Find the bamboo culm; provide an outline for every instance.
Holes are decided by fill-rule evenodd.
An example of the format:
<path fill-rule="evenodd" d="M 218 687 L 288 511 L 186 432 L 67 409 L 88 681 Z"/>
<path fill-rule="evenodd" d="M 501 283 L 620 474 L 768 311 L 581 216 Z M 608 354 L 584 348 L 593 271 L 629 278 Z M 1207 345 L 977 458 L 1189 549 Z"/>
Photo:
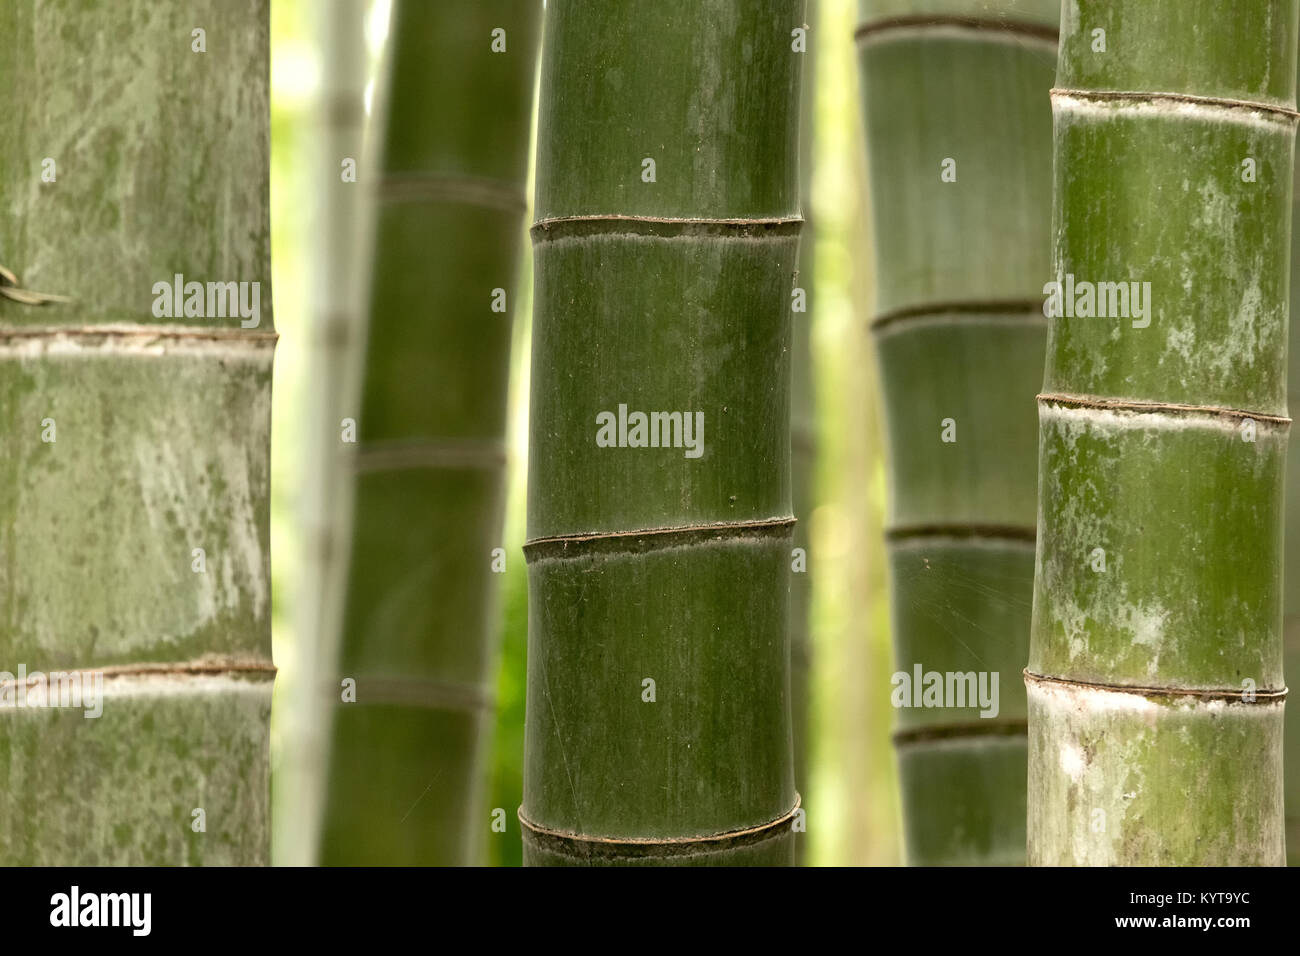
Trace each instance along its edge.
<path fill-rule="evenodd" d="M 1284 670 L 1287 686 L 1300 677 L 1300 442 L 1288 440 L 1286 482 L 1286 522 L 1284 568 L 1292 569 L 1285 575 L 1284 620 Z M 1300 865 L 1300 706 L 1293 702 L 1285 710 L 1284 727 L 1285 753 L 1284 757 L 1285 837 L 1288 865 Z M 1295 345 L 1296 317 L 1300 315 L 1300 231 L 1295 228 L 1300 197 L 1300 163 L 1293 169 L 1290 313 L 1288 352 L 1288 392 L 1290 396 L 1300 395 L 1300 348 Z"/>
<path fill-rule="evenodd" d="M 1036 429 L 1033 398 L 1041 382 L 1046 330 L 1039 292 L 1049 266 L 1051 133 L 1048 97 L 1055 61 L 1057 0 L 985 2 L 981 0 L 863 0 L 858 33 L 879 293 L 873 326 L 888 434 L 890 505 L 887 536 L 896 667 L 890 692 L 899 716 L 895 739 L 900 771 L 906 859 L 911 865 L 1023 864 L 1025 839 L 1026 707 L 1021 674 L 1027 654 L 1033 573 Z"/>
<path fill-rule="evenodd" d="M 0 143 L 0 260 L 23 287 L 62 296 L 37 307 L 9 287 L 0 298 L 0 439 L 5 450 L 0 499 L 0 802 L 0 864 L 80 865 L 261 864 L 269 855 L 269 722 L 272 686 L 269 553 L 269 447 L 273 333 L 269 233 L 269 9 L 266 0 L 218 5 L 204 0 L 129 0 L 107 5 L 65 0 L 9 0 L 0 6 L 0 87 L 7 97 L 7 131 Z"/>
<path fill-rule="evenodd" d="M 339 651 L 351 520 L 351 475 L 340 455 L 340 422 L 356 409 L 365 321 L 364 291 L 370 239 L 370 201 L 358 173 L 370 167 L 363 153 L 366 122 L 364 92 L 369 73 L 364 20 L 368 4 L 354 0 L 321 0 L 311 5 L 323 70 L 307 151 L 311 157 L 312 218 L 303 229 L 311 248 L 310 310 L 301 475 L 296 503 L 300 546 L 300 569 L 294 599 L 295 667 L 282 675 L 284 708 L 277 714 L 284 746 L 273 781 L 273 864 L 299 866 L 317 864 L 334 700 L 338 699 L 333 677 Z"/>
<path fill-rule="evenodd" d="M 748 5 L 716 0 L 647 5 L 629 0 L 554 0 L 548 5 L 539 119 L 528 507 L 529 636 L 524 801 L 520 810 L 527 864 L 792 864 L 798 800 L 792 775 L 788 602 L 792 549 L 789 352 L 799 229 L 798 128 L 803 0 Z"/>
<path fill-rule="evenodd" d="M 1282 763 L 1283 475 L 1287 446 L 1286 365 L 1298 5 L 1294 1 L 1244 4 L 1220 0 L 1078 0 L 1063 7 L 1057 87 L 1053 94 L 1055 166 L 1054 254 L 1046 374 L 1040 405 L 1039 532 L 1028 685 L 1030 726 L 1028 826 L 1029 863 L 1041 865 L 1277 865 L 1284 860 Z"/>
<path fill-rule="evenodd" d="M 495 820 L 484 799 L 497 624 L 495 574 L 506 559 L 501 537 L 508 377 L 515 278 L 522 249 L 528 147 L 541 13 L 540 0 L 482 0 L 455 4 L 397 0 L 392 10 L 386 83 L 376 133 L 382 146 L 373 184 L 376 204 L 364 373 L 351 465 L 355 473 L 353 522 L 321 856 L 324 863 L 449 865 L 478 863 Z"/>

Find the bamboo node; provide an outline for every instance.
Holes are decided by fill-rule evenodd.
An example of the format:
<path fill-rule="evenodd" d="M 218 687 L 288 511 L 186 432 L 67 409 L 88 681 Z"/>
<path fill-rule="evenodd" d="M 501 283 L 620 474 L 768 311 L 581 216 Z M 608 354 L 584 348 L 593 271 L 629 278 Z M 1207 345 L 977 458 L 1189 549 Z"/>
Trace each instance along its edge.
<path fill-rule="evenodd" d="M 785 813 L 774 819 L 758 825 L 720 833 L 679 837 L 648 838 L 634 837 L 610 837 L 551 829 L 529 820 L 524 814 L 522 806 L 518 809 L 517 816 L 523 828 L 534 836 L 570 844 L 588 845 L 593 850 L 599 849 L 608 852 L 647 850 L 680 850 L 693 847 L 728 846 L 732 844 L 758 842 L 793 822 L 801 809 L 801 796 L 796 792 L 793 806 Z"/>
<path fill-rule="evenodd" d="M 1053 685 L 1105 692 L 1127 694 L 1150 698 L 1191 698 L 1247 704 L 1265 704 L 1283 702 L 1288 694 L 1288 688 L 1247 690 L 1240 688 L 1189 688 L 1172 686 L 1160 687 L 1132 685 L 1087 681 L 1037 674 L 1025 668 L 1023 674 L 1026 685 Z"/>
<path fill-rule="evenodd" d="M 1293 124 L 1300 118 L 1300 112 L 1285 106 L 1257 101 L 1176 92 L 1120 90 L 1096 90 L 1061 88 L 1054 88 L 1049 92 L 1053 102 L 1071 99 L 1103 104 L 1126 102 L 1150 106 L 1162 103 L 1223 109 L 1231 111 L 1270 114 Z"/>
<path fill-rule="evenodd" d="M 1010 38 L 1036 40 L 1056 47 L 1060 41 L 1057 27 L 1009 17 L 935 14 L 909 14 L 881 18 L 863 23 L 854 31 L 854 38 L 860 44 L 870 37 L 897 30 L 933 29 L 938 28 L 970 30 L 1005 35 Z"/>

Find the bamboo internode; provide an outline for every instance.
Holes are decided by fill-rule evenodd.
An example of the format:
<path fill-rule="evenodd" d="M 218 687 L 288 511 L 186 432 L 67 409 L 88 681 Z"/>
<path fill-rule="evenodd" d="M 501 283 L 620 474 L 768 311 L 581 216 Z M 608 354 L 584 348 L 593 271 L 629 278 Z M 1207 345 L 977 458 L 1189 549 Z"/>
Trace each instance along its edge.
<path fill-rule="evenodd" d="M 1039 543 L 1028 679 L 1030 724 L 1028 845 L 1031 864 L 1245 865 L 1282 863 L 1282 507 L 1287 436 L 1286 371 L 1292 161 L 1295 135 L 1296 3 L 1240 4 L 1224 0 L 1080 2 L 1065 5 L 1055 110 L 1054 278 L 1116 284 L 1139 282 L 1151 292 L 1144 316 L 1057 313 L 1051 320 L 1040 419 Z"/>

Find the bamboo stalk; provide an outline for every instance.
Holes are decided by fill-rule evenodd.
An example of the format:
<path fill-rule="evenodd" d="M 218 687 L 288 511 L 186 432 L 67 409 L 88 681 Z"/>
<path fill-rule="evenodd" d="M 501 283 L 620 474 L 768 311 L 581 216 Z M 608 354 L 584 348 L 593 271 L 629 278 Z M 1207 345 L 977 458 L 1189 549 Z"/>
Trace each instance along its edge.
<path fill-rule="evenodd" d="M 896 738 L 903 798 L 906 858 L 910 864 L 1016 864 L 1024 860 L 1025 704 L 1020 675 L 1027 652 L 1034 535 L 1035 428 L 1032 397 L 1040 382 L 1046 331 L 1037 294 L 1048 266 L 1050 131 L 1047 95 L 1055 61 L 1055 2 L 941 2 L 864 1 L 858 30 L 879 288 L 875 336 L 889 440 L 890 528 L 887 533 L 896 665 L 910 683 L 894 685 L 899 714 Z M 989 698 L 997 675 L 997 708 L 973 706 L 971 700 L 926 699 L 910 682 L 929 673 L 983 675 Z"/>
<path fill-rule="evenodd" d="M 366 118 L 364 92 L 370 71 L 365 29 L 368 0 L 318 0 L 311 8 L 313 30 L 320 52 L 321 84 L 311 119 L 311 136 L 306 153 L 314 162 L 310 175 L 312 216 L 303 235 L 310 248 L 309 331 L 300 481 L 296 503 L 301 552 L 298 585 L 294 598 L 294 666 L 283 692 L 287 705 L 277 716 L 286 741 L 273 781 L 275 865 L 316 865 L 335 693 L 334 671 L 339 652 L 351 518 L 351 476 L 340 460 L 340 422 L 356 410 L 364 332 L 366 274 L 370 244 L 368 195 L 363 176 L 372 165 L 363 153 Z"/>
<path fill-rule="evenodd" d="M 1288 686 L 1300 675 L 1300 442 L 1288 441 L 1286 475 L 1286 521 L 1284 567 L 1292 570 L 1284 578 L 1284 670 Z M 1285 835 L 1288 865 L 1300 865 L 1300 706 L 1293 703 L 1285 710 L 1284 725 L 1285 755 L 1284 759 Z M 1296 319 L 1300 312 L 1300 231 L 1294 228 L 1300 203 L 1300 163 L 1293 167 L 1290 309 L 1290 340 L 1288 350 L 1288 395 L 1300 395 L 1300 346 L 1294 346 Z"/>
<path fill-rule="evenodd" d="M 793 51 L 792 31 L 803 24 L 803 0 L 756 5 L 717 0 L 647 5 L 626 0 L 554 0 L 548 5 L 539 124 L 528 519 L 529 657 L 524 804 L 525 861 L 532 864 L 613 863 L 792 864 L 794 807 L 787 619 L 791 553 L 790 392 L 791 295 L 798 248 L 798 127 L 800 54 Z M 602 417 L 673 411 L 695 426 L 693 451 L 683 433 L 673 447 L 602 447 L 596 444 Z"/>
<path fill-rule="evenodd" d="M 339 675 L 356 681 L 356 702 L 337 701 L 321 854 L 329 864 L 465 864 L 479 861 L 493 819 L 483 800 L 496 625 L 493 549 L 500 547 L 509 354 L 540 15 L 538 0 L 498 0 L 456 4 L 397 1 L 392 12 L 381 140 L 369 321 L 355 474 L 355 504 Z"/>
<path fill-rule="evenodd" d="M 1287 441 L 1285 377 L 1296 66 L 1296 2 L 1241 4 L 1225 0 L 1080 2 L 1064 7 L 1060 64 L 1055 95 L 1055 281 L 1150 283 L 1145 308 L 1109 308 L 1112 317 L 1053 317 L 1040 419 L 1039 545 L 1030 661 L 1029 858 L 1032 864 L 1250 865 L 1283 863 L 1282 750 L 1282 607 L 1283 472 Z M 1098 54 L 1096 29 L 1105 31 L 1106 53 Z"/>
<path fill-rule="evenodd" d="M 268 725 L 272 685 L 268 514 L 271 369 L 275 337 L 271 315 L 268 207 L 269 143 L 269 23 L 267 2 L 12 0 L 0 5 L 0 87 L 6 94 L 6 134 L 0 142 L 0 186 L 7 212 L 0 220 L 0 259 L 24 286 L 63 297 L 40 306 L 0 297 L 0 439 L 6 452 L 0 504 L 0 672 L 0 764 L 0 863 L 13 864 L 258 864 L 268 858 Z M 180 274 L 186 283 L 245 283 L 247 313 L 202 295 L 201 315 L 173 314 L 172 282 Z M 92 696 L 77 707 L 12 706 L 41 682 L 16 679 L 20 670 L 69 674 L 64 689 Z"/>

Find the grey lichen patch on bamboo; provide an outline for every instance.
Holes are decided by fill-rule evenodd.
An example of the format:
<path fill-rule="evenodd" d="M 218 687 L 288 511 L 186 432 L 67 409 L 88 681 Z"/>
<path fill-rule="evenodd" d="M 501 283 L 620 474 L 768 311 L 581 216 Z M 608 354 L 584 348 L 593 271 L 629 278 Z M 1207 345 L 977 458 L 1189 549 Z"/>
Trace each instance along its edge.
<path fill-rule="evenodd" d="M 11 784 L 0 791 L 0 819 L 23 823 L 0 828 L 0 855 L 9 865 L 51 865 L 74 859 L 81 865 L 265 865 L 269 846 L 269 754 L 266 729 L 270 714 L 272 682 L 264 675 L 178 675 L 116 676 L 105 681 L 102 716 L 86 720 L 81 710 L 64 708 L 0 708 L 0 771 Z M 191 809 L 205 808 L 206 831 L 193 830 Z"/>
<path fill-rule="evenodd" d="M 63 334 L 9 338 L 0 349 L 8 383 L 1 398 L 13 477 L 0 549 L 25 558 L 0 570 L 7 627 L 1 646 L 18 660 L 81 666 L 151 657 L 185 659 L 202 653 L 269 649 L 267 459 L 249 450 L 269 447 L 272 338 L 209 339 L 93 332 L 87 336 Z M 58 442 L 45 444 L 30 427 L 48 417 L 58 421 Z M 206 550 L 208 574 L 193 574 L 189 559 L 195 546 Z M 89 478 L 104 490 L 90 497 L 80 493 Z M 86 587 L 88 572 L 103 586 Z"/>
<path fill-rule="evenodd" d="M 1196 409 L 1148 411 L 1044 403 L 1040 404 L 1042 486 L 1034 644 L 1029 667 L 1039 673 L 1113 683 L 1145 683 L 1158 676 L 1172 687 L 1231 687 L 1250 677 L 1262 688 L 1281 684 L 1281 661 L 1276 639 L 1281 627 L 1275 561 L 1282 545 L 1274 525 L 1288 423 L 1260 419 L 1253 441 L 1243 441 L 1240 425 L 1244 416 Z M 1174 452 L 1202 463 L 1198 472 L 1169 469 L 1161 463 Z M 1179 540 L 1185 556 L 1179 563 L 1166 561 L 1159 544 L 1164 540 Z M 1123 495 L 1121 490 L 1132 475 L 1143 475 L 1143 495 Z M 1233 504 L 1225 505 L 1207 491 L 1224 486 L 1237 488 Z M 1223 565 L 1239 570 L 1241 578 L 1227 586 L 1220 579 Z M 1089 564 L 1097 548 L 1105 552 L 1104 572 Z M 1208 648 L 1200 636 L 1208 628 L 1222 637 Z M 1220 533 L 1230 539 L 1222 546 L 1212 545 Z"/>
<path fill-rule="evenodd" d="M 63 0 L 35 4 L 24 2 L 5 3 L 0 15 L 0 34 L 12 39 L 12 54 L 0 60 L 0 83 L 13 102 L 0 185 L 9 207 L 0 229 L 4 261 L 32 287 L 57 292 L 75 301 L 33 309 L 0 299 L 0 320 L 10 324 L 148 320 L 151 285 L 180 271 L 206 279 L 259 281 L 269 290 L 269 222 L 266 216 L 270 150 L 268 80 L 269 17 L 267 0 L 225 5 L 199 0 L 128 0 L 113 7 L 116 24 L 130 24 L 130 69 L 123 69 L 104 43 L 106 11 L 88 15 L 82 4 Z M 31 157 L 56 156 L 60 172 L 56 185 L 42 183 Z M 204 56 L 192 53 L 188 37 L 195 22 L 202 22 L 213 40 Z M 213 222 L 240 222 L 248 229 L 213 230 Z M 270 295 L 263 309 L 263 326 L 270 328 Z"/>
<path fill-rule="evenodd" d="M 1275 865 L 1282 862 L 1280 747 L 1283 705 L 1279 698 L 1262 698 L 1252 703 L 1207 700 L 1194 696 L 1159 696 L 1077 684 L 1031 680 L 1027 682 L 1030 711 L 1029 772 L 1037 787 L 1030 802 L 1030 865 Z M 1159 825 L 1165 820 L 1193 820 L 1197 825 L 1181 828 Z"/>
<path fill-rule="evenodd" d="M 11 98 L 10 127 L 0 147 L 0 191 L 8 205 L 0 221 L 0 259 L 29 286 L 65 297 L 38 307 L 0 297 L 0 437 L 6 449 L 0 505 L 0 660 L 4 669 L 102 675 L 106 700 L 98 719 L 61 707 L 6 709 L 0 739 L 0 862 L 102 864 L 264 863 L 268 852 L 270 664 L 269 451 L 272 332 L 269 248 L 269 3 L 223 4 L 197 0 L 87 4 L 70 0 L 16 0 L 0 5 L 0 85 Z M 180 275 L 206 281 L 217 315 L 157 315 L 154 288 Z M 250 332 L 229 307 L 232 286 L 261 320 Z M 190 29 L 201 20 L 214 42 L 202 57 L 190 52 Z M 190 829 L 192 808 L 206 808 L 207 832 Z"/>
<path fill-rule="evenodd" d="M 1270 214 L 1290 192 L 1290 180 L 1277 174 L 1290 165 L 1295 120 L 1272 113 L 1178 101 L 1109 100 L 1098 102 L 1060 96 L 1054 98 L 1056 139 L 1063 161 L 1057 168 L 1056 282 L 1078 279 L 1120 287 L 1139 280 L 1147 291 L 1142 315 L 1055 317 L 1051 327 L 1045 391 L 1186 404 L 1209 404 L 1284 416 L 1285 339 L 1287 323 L 1285 263 L 1290 250 L 1285 221 Z M 1093 235 L 1061 245 L 1100 209 L 1125 210 L 1133 251 Z M 1257 182 L 1241 182 L 1240 162 L 1253 156 L 1262 172 Z M 1165 214 L 1171 195 L 1189 212 L 1174 221 Z M 1135 176 L 1139 185 L 1121 185 Z"/>

